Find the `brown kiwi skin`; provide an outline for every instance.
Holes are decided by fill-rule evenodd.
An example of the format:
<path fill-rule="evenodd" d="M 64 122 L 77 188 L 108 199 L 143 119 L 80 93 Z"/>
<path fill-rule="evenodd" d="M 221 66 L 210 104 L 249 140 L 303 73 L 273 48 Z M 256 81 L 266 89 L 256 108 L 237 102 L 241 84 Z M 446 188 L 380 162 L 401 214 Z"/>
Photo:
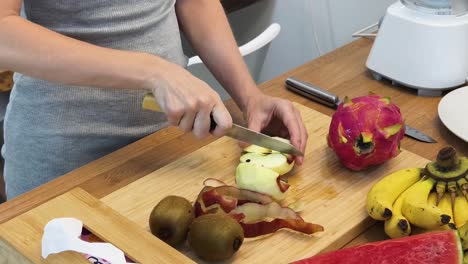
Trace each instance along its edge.
<path fill-rule="evenodd" d="M 193 206 L 186 198 L 178 196 L 173 195 L 163 198 L 153 209 L 149 218 L 149 226 L 152 234 L 168 244 L 174 247 L 181 245 L 186 239 L 189 227 L 195 217 Z"/>
<path fill-rule="evenodd" d="M 227 215 L 220 213 L 216 213 L 214 214 L 208 214 L 200 216 L 193 221 L 188 232 L 188 244 L 198 257 L 206 261 L 222 261 L 230 258 L 238 251 L 242 244 L 244 239 L 243 229 L 237 221 Z"/>

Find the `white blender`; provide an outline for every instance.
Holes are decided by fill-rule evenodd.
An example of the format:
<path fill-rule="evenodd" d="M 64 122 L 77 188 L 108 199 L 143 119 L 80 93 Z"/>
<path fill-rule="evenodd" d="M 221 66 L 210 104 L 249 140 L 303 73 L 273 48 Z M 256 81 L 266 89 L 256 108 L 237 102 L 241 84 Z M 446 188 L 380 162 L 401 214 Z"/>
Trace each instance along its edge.
<path fill-rule="evenodd" d="M 388 8 L 385 16 L 379 28 L 378 33 L 368 58 L 366 65 L 376 79 L 389 79 L 394 83 L 419 90 L 417 95 L 426 96 L 440 96 L 443 90 L 453 89 L 465 84 L 468 76 L 468 0 L 399 0 Z"/>

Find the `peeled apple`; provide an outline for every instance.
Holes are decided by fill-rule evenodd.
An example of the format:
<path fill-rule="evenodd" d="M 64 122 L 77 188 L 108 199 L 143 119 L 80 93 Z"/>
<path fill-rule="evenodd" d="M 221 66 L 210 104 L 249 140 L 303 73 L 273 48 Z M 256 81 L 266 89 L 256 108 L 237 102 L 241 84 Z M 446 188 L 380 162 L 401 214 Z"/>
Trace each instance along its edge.
<path fill-rule="evenodd" d="M 266 194 L 272 196 L 275 200 L 280 201 L 286 197 L 286 192 L 290 185 L 281 180 L 280 176 L 285 175 L 294 168 L 294 161 L 288 162 L 288 156 L 285 154 L 255 145 L 252 145 L 244 149 L 244 153 L 239 160 L 240 163 L 236 169 L 236 184 L 241 188 Z M 289 140 L 276 137 L 276 138 L 289 143 Z"/>
<path fill-rule="evenodd" d="M 244 147 L 244 152 L 251 153 L 265 154 L 269 154 L 273 152 L 271 151 L 273 150 L 269 149 L 255 145 L 251 145 L 245 148 Z"/>
<path fill-rule="evenodd" d="M 240 163 L 248 163 L 252 164 L 256 166 L 263 167 L 270 169 L 276 172 L 281 175 L 288 173 L 294 166 L 294 162 L 288 163 L 287 159 L 285 155 L 279 153 L 269 154 L 267 155 L 255 153 L 248 153 L 240 156 Z"/>
<path fill-rule="evenodd" d="M 270 169 L 258 166 L 248 163 L 240 163 L 236 169 L 236 183 L 239 188 L 258 192 L 270 195 L 276 200 L 279 201 L 283 200 L 286 196 L 286 191 L 289 186 L 287 183 L 282 182 L 279 178 L 280 175 L 276 172 Z"/>
<path fill-rule="evenodd" d="M 351 99 L 346 98 L 344 103 L 340 104 L 337 110 L 332 117 L 327 138 L 329 147 L 332 148 L 341 161 L 347 168 L 357 171 L 367 168 L 373 165 L 377 165 L 397 156 L 400 152 L 399 146 L 405 132 L 405 125 L 398 106 L 392 103 L 389 98 L 379 96 L 379 95 L 372 94 L 367 96 L 358 97 Z"/>

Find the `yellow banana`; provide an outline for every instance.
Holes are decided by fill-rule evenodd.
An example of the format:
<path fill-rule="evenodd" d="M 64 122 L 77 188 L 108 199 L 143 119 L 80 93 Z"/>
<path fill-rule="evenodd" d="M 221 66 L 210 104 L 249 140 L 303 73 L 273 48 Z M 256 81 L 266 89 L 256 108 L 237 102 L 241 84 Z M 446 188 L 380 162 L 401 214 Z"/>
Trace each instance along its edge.
<path fill-rule="evenodd" d="M 428 204 L 434 206 L 436 206 L 438 198 L 438 193 L 436 192 L 431 192 L 429 195 L 428 200 Z M 425 233 L 434 231 L 432 230 L 428 230 L 420 227 L 414 226 L 411 231 L 411 235 L 416 235 Z"/>
<path fill-rule="evenodd" d="M 448 193 L 442 193 L 442 195 L 439 195 L 441 194 L 436 192 L 432 192 L 429 194 L 428 201 L 428 205 L 433 206 L 439 207 L 442 211 L 443 212 L 451 217 L 451 218 L 450 222 L 446 225 L 441 226 L 438 230 L 452 230 L 456 229 L 456 228 L 453 222 L 453 216 L 452 209 L 450 205 L 450 197 Z M 427 231 L 431 231 L 433 230 L 429 230 Z"/>
<path fill-rule="evenodd" d="M 464 255 L 465 253 L 464 258 L 464 264 L 468 264 L 468 251 L 465 251 Z"/>
<path fill-rule="evenodd" d="M 445 193 L 442 197 L 438 206 L 442 211 L 444 213 L 447 215 L 449 215 L 451 218 L 450 222 L 446 225 L 443 226 L 439 229 L 444 230 L 452 230 L 456 229 L 455 222 L 454 224 L 453 209 L 451 200 L 451 196 L 449 193 Z"/>
<path fill-rule="evenodd" d="M 428 204 L 431 205 L 436 206 L 437 204 L 438 196 L 436 192 L 431 192 L 429 195 L 428 200 Z"/>
<path fill-rule="evenodd" d="M 454 221 L 456 225 L 457 229 L 463 225 L 468 222 L 468 202 L 464 196 L 459 193 L 455 199 L 454 210 Z"/>
<path fill-rule="evenodd" d="M 389 219 L 392 215 L 392 208 L 395 201 L 400 194 L 420 179 L 422 170 L 419 168 L 410 168 L 397 171 L 384 177 L 373 186 L 369 192 L 367 197 L 366 208 L 369 215 L 376 220 L 384 220 Z"/>
<path fill-rule="evenodd" d="M 411 226 L 409 222 L 402 214 L 401 208 L 402 206 L 403 200 L 409 189 L 407 189 L 397 198 L 393 205 L 392 214 L 391 218 L 385 221 L 384 226 L 385 233 L 391 238 L 399 238 L 411 235 Z"/>
<path fill-rule="evenodd" d="M 462 242 L 462 247 L 464 250 L 468 250 L 468 222 L 466 223 L 458 229 Z"/>
<path fill-rule="evenodd" d="M 439 228 L 444 225 L 449 223 L 451 218 L 449 215 L 443 213 L 441 209 L 433 205 L 428 204 L 429 193 L 435 184 L 434 180 L 430 178 L 425 178 L 411 186 L 406 194 L 402 204 L 402 214 L 408 219 L 410 223 L 422 228 L 428 229 L 430 230 Z"/>

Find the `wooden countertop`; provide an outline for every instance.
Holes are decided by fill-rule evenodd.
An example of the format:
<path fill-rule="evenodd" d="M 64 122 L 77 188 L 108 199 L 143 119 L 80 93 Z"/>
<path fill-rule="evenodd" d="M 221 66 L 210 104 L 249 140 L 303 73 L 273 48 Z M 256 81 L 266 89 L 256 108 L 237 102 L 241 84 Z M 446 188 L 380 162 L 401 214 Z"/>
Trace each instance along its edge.
<path fill-rule="evenodd" d="M 345 46 L 260 85 L 260 89 L 268 94 L 285 98 L 305 105 L 320 112 L 331 115 L 333 110 L 292 93 L 285 88 L 284 82 L 287 77 L 293 76 L 338 94 L 342 98 L 346 95 L 352 97 L 366 94 L 371 91 L 375 93 L 390 97 L 400 108 L 408 124 L 423 131 L 439 141 L 435 144 L 426 144 L 405 137 L 401 144 L 403 148 L 428 159 L 434 159 L 439 149 L 447 145 L 452 145 L 463 155 L 468 156 L 468 144 L 458 138 L 443 126 L 437 115 L 437 106 L 442 97 L 418 97 L 415 90 L 392 86 L 389 82 L 374 81 L 364 66 L 373 41 L 369 39 L 359 39 Z M 79 186 L 98 198 L 102 197 L 213 141 L 214 137 L 199 141 L 189 134 L 184 134 L 175 128 L 171 127 L 153 134 L 100 159 L 90 163 L 15 199 L 0 205 L 0 223 L 1 223 L 73 188 Z M 370 241 L 385 239 L 382 224 L 376 224 L 348 245 L 358 244 Z M 241 122 L 241 115 L 231 100 L 225 103 L 232 113 L 234 121 Z"/>
<path fill-rule="evenodd" d="M 5 70 L 0 69 L 0 93 L 3 92 L 7 92 L 11 90 L 13 83 L 13 72 Z"/>

